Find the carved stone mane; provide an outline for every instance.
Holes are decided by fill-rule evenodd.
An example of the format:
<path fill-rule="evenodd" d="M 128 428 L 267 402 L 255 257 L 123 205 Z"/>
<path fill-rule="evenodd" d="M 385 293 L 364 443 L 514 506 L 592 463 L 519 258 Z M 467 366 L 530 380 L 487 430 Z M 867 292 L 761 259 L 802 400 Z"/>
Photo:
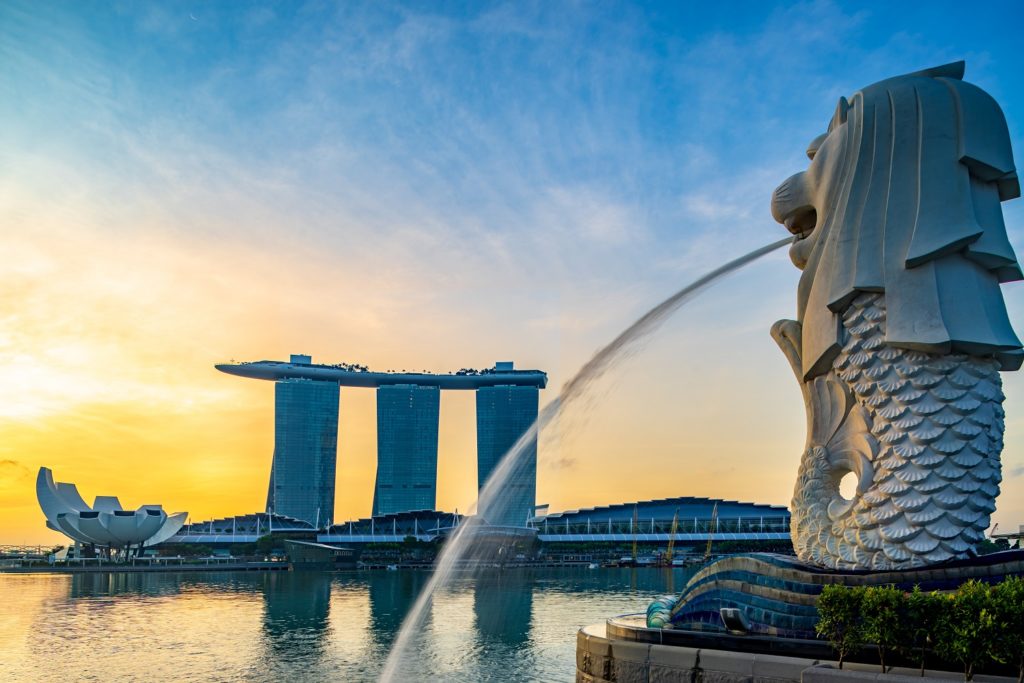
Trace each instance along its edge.
<path fill-rule="evenodd" d="M 885 292 L 890 312 L 886 337 L 887 344 L 932 353 L 960 351 L 974 355 L 997 354 L 1006 370 L 1021 365 L 1020 344 L 1007 318 L 998 283 L 1022 279 L 1021 270 L 1006 234 L 999 202 L 1021 196 L 1005 119 L 997 103 L 987 93 L 962 80 L 963 62 L 882 81 L 840 100 L 826 135 L 811 143 L 812 167 L 784 182 L 773 196 L 772 209 L 776 220 L 792 223 L 795 218 L 816 211 L 814 230 L 796 245 L 803 271 L 798 293 L 798 319 L 803 324 L 804 378 L 826 373 L 840 349 L 839 316 L 858 292 Z"/>

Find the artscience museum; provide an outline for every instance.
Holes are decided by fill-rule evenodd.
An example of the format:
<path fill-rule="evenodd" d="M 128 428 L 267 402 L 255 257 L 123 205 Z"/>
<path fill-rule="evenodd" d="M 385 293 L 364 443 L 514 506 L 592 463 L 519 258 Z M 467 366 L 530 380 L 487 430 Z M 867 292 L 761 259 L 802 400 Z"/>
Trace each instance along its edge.
<path fill-rule="evenodd" d="M 36 489 L 38 502 L 46 518 L 46 526 L 67 536 L 75 542 L 103 549 L 128 552 L 156 545 L 172 537 L 185 523 L 188 512 L 179 512 L 168 515 L 158 504 L 144 505 L 135 510 L 124 510 L 116 496 L 97 496 L 91 507 L 85 502 L 74 484 L 54 481 L 52 471 L 42 466 L 38 472 Z"/>

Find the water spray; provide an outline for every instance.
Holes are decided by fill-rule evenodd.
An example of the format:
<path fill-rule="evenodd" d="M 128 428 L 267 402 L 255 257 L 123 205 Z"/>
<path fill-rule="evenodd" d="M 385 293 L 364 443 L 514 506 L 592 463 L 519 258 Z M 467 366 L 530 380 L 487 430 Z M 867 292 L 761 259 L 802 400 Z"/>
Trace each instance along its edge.
<path fill-rule="evenodd" d="M 623 358 L 627 349 L 646 338 L 677 310 L 702 290 L 727 275 L 800 238 L 786 237 L 726 263 L 704 275 L 673 294 L 639 318 L 594 355 L 563 387 L 559 395 L 542 410 L 535 421 L 501 459 L 479 492 L 478 500 L 489 500 L 503 487 L 523 456 L 536 442 L 541 429 L 557 418 L 563 409 L 582 395 L 617 362 Z M 425 616 L 433 596 L 440 587 L 449 585 L 454 570 L 469 555 L 475 535 L 470 531 L 477 525 L 461 524 L 444 545 L 437 559 L 433 574 L 417 598 L 412 608 L 403 621 L 380 677 L 382 683 L 397 681 L 401 665 L 406 661 L 406 653 L 415 635 L 421 631 Z"/>

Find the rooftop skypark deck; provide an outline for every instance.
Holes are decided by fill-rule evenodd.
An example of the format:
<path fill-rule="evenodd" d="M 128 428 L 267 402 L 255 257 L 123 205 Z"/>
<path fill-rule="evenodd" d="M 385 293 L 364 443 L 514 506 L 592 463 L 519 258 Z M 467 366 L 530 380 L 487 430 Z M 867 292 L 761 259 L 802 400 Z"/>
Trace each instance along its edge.
<path fill-rule="evenodd" d="M 547 383 L 547 374 L 538 370 L 516 370 L 510 362 L 498 362 L 493 368 L 482 370 L 463 369 L 454 373 L 440 374 L 420 372 L 392 371 L 376 372 L 359 365 L 345 364 L 330 365 L 314 364 L 305 356 L 293 356 L 291 362 L 266 360 L 233 364 L 219 364 L 214 367 L 223 372 L 248 378 L 276 381 L 288 379 L 305 379 L 335 382 L 341 386 L 373 388 L 390 385 L 409 384 L 424 386 L 435 386 L 445 390 L 475 390 L 483 387 L 512 385 L 545 388 Z"/>
<path fill-rule="evenodd" d="M 275 439 L 266 510 L 305 521 L 318 528 L 332 517 L 334 509 L 340 388 L 376 388 L 377 397 L 377 467 L 372 510 L 373 516 L 436 508 L 439 410 L 441 390 L 472 390 L 476 392 L 477 472 L 480 489 L 509 448 L 534 424 L 538 416 L 539 391 L 547 386 L 547 374 L 538 370 L 516 370 L 512 361 L 496 362 L 493 367 L 482 370 L 464 368 L 449 374 L 401 371 L 374 372 L 365 366 L 350 363 L 314 364 L 310 355 L 292 354 L 288 362 L 268 360 L 215 365 L 218 370 L 231 375 L 275 382 Z M 524 526 L 536 511 L 536 443 L 523 456 L 515 478 L 496 494 L 484 516 L 491 525 Z"/>

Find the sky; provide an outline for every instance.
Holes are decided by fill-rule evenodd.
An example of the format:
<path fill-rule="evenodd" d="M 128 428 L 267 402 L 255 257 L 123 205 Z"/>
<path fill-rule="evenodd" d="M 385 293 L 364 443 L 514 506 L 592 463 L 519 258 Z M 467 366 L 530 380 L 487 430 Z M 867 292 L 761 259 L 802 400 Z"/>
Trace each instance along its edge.
<path fill-rule="evenodd" d="M 273 446 L 273 384 L 219 374 L 214 363 L 312 354 L 314 361 L 442 372 L 507 360 L 549 372 L 545 404 L 592 354 L 658 301 L 723 262 L 785 236 L 768 212 L 771 190 L 806 165 L 805 145 L 826 128 L 838 98 L 887 77 L 965 58 L 967 77 L 1001 102 L 1017 154 L 1024 154 L 1024 66 L 1019 37 L 1024 5 L 1014 2 L 844 3 L 388 2 L 6 2 L 0 9 L 0 543 L 61 542 L 44 524 L 34 496 L 35 473 L 44 465 L 84 493 L 118 495 L 125 506 L 158 503 L 198 520 L 263 510 Z M 758 261 L 695 299 L 615 369 L 561 425 L 541 435 L 537 500 L 556 510 L 685 494 L 788 505 L 806 434 L 800 389 L 767 331 L 775 320 L 794 317 L 797 273 L 782 250 Z M 376 458 L 375 396 L 371 390 L 345 389 L 341 395 L 335 520 L 369 515 Z M 468 391 L 442 395 L 437 505 L 443 510 L 468 510 L 476 494 L 474 396 Z M 1006 531 L 1024 523 L 1024 373 L 1007 373 L 1004 483 L 993 521 Z M 1018 200 L 1003 204 L 1010 240 L 1024 253 L 1024 209 Z M 1024 284 L 1003 286 L 1011 319 L 1024 334 Z"/>

